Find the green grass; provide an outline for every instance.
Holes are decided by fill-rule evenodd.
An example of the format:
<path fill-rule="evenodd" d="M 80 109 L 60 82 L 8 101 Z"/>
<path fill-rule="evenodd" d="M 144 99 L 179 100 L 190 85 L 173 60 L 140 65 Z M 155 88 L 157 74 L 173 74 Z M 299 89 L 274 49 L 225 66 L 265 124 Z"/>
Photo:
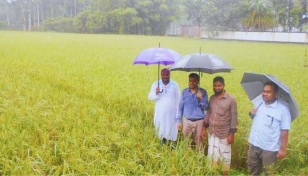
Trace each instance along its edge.
<path fill-rule="evenodd" d="M 160 46 L 174 49 L 183 54 L 198 52 L 201 46 L 202 52 L 216 54 L 222 57 L 235 68 L 232 73 L 204 74 L 201 79 L 201 86 L 207 89 L 209 94 L 212 94 L 212 80 L 214 76 L 221 75 L 226 79 L 226 90 L 237 98 L 238 104 L 239 122 L 236 140 L 232 147 L 232 175 L 247 175 L 246 157 L 248 148 L 247 140 L 250 129 L 251 122 L 247 114 L 252 105 L 240 84 L 242 76 L 245 71 L 273 74 L 290 87 L 302 113 L 292 124 L 289 139 L 288 157 L 278 162 L 277 172 L 282 175 L 308 175 L 308 153 L 307 102 L 308 78 L 307 55 L 307 45 L 227 41 L 219 41 L 172 37 L 117 35 L 102 35 L 18 32 L 0 31 L 0 159 L 0 175 L 43 175 L 52 174 L 127 175 L 215 175 L 220 173 L 219 169 L 208 167 L 206 158 L 195 151 L 188 148 L 185 141 L 179 141 L 176 150 L 161 146 L 159 140 L 154 136 L 153 117 L 154 103 L 148 100 L 147 96 L 151 85 L 157 78 L 157 66 L 132 65 L 132 62 L 139 52 L 147 48 Z M 171 75 L 172 79 L 179 83 L 181 90 L 187 86 L 187 72 L 173 71 Z"/>

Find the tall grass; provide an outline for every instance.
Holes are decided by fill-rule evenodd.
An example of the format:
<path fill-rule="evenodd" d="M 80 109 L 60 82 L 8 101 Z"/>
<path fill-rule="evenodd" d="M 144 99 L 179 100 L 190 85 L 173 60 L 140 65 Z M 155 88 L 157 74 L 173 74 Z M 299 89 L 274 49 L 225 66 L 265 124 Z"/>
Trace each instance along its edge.
<path fill-rule="evenodd" d="M 154 102 L 150 102 L 147 97 L 151 85 L 157 78 L 157 66 L 132 65 L 132 61 L 140 51 L 147 48 L 160 46 L 174 49 L 183 54 L 198 52 L 201 46 L 202 52 L 216 54 L 224 58 L 236 69 L 232 73 L 204 74 L 201 79 L 201 86 L 207 89 L 209 94 L 212 94 L 212 78 L 220 74 L 226 78 L 226 90 L 238 100 L 239 122 L 236 140 L 232 147 L 232 175 L 247 174 L 246 159 L 248 145 L 247 141 L 251 122 L 247 114 L 252 105 L 240 84 L 243 73 L 249 71 L 273 74 L 290 87 L 301 111 L 301 116 L 292 123 L 289 141 L 288 157 L 278 163 L 277 173 L 282 174 L 307 175 L 308 150 L 307 105 L 308 93 L 308 68 L 304 66 L 306 58 L 305 51 L 308 46 L 295 44 L 254 43 L 231 41 L 216 41 L 174 37 L 70 34 L 14 32 L 0 31 L 0 171 L 0 175 L 41 175 L 52 174 L 127 175 L 187 175 L 213 175 L 220 174 L 219 169 L 208 167 L 206 158 L 186 145 L 187 141 L 179 140 L 175 150 L 160 145 L 160 141 L 155 136 L 153 121 Z M 187 72 L 173 71 L 171 75 L 172 79 L 179 83 L 181 90 L 187 86 Z"/>

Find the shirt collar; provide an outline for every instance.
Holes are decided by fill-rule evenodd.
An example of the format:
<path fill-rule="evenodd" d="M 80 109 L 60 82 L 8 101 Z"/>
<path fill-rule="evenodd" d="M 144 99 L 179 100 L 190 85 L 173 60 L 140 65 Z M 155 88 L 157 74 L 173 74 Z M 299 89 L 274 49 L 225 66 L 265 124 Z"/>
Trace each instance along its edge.
<path fill-rule="evenodd" d="M 267 107 L 271 107 L 276 108 L 278 103 L 277 98 L 273 103 L 267 106 Z M 265 102 L 264 103 L 265 105 Z"/>
<path fill-rule="evenodd" d="M 221 97 L 217 99 L 226 99 L 228 95 L 226 91 L 224 89 L 223 92 L 224 90 L 224 95 Z"/>
<path fill-rule="evenodd" d="M 160 80 L 160 83 L 159 84 L 165 87 L 167 87 L 171 82 L 171 81 L 170 79 L 167 85 L 166 86 L 163 82 L 161 78 Z"/>
<path fill-rule="evenodd" d="M 189 87 L 188 86 L 187 92 L 191 93 L 191 91 Z M 200 89 L 198 86 L 197 91 L 199 89 Z M 195 92 L 197 93 L 198 91 Z"/>

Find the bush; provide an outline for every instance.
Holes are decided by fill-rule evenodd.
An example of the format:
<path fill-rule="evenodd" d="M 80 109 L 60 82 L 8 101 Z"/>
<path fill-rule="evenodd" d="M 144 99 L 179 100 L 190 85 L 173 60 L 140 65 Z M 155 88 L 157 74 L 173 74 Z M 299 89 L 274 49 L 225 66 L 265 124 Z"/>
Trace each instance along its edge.
<path fill-rule="evenodd" d="M 0 29 L 5 29 L 6 27 L 6 23 L 4 21 L 0 21 Z"/>
<path fill-rule="evenodd" d="M 42 25 L 42 30 L 47 31 L 65 32 L 75 32 L 73 25 L 73 18 L 60 17 L 58 18 L 54 18 L 45 20 Z"/>

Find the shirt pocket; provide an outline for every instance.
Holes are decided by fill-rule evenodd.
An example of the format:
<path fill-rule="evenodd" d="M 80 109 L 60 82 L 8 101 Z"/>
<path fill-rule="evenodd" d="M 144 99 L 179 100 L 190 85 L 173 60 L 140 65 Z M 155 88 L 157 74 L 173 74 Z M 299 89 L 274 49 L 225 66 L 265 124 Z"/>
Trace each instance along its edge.
<path fill-rule="evenodd" d="M 280 124 L 280 118 L 278 118 L 277 114 L 273 114 L 267 113 L 264 121 L 265 125 L 270 128 L 277 128 Z"/>

